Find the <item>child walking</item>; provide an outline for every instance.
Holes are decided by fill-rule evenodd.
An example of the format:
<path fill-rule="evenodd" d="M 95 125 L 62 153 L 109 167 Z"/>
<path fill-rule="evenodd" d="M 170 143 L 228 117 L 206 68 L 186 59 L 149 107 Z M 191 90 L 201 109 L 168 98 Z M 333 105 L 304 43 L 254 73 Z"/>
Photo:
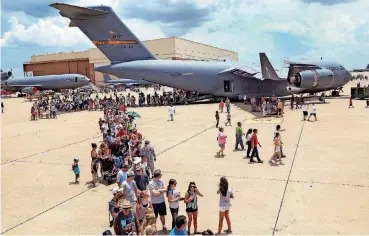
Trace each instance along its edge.
<path fill-rule="evenodd" d="M 79 183 L 78 178 L 79 180 L 80 175 L 80 171 L 78 163 L 79 161 L 79 159 L 74 159 L 74 162 L 72 166 L 72 170 L 74 171 L 75 175 L 75 183 Z"/>

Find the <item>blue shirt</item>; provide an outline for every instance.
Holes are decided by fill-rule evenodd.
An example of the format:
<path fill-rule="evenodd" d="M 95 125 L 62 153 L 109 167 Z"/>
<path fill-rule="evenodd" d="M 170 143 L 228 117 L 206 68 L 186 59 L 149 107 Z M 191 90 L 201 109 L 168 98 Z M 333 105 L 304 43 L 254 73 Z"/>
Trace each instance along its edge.
<path fill-rule="evenodd" d="M 123 172 L 122 170 L 118 172 L 117 177 L 117 181 L 120 185 L 121 184 L 127 179 L 127 172 Z"/>
<path fill-rule="evenodd" d="M 73 164 L 73 167 L 72 167 L 75 174 L 79 174 L 80 172 L 78 164 Z"/>
<path fill-rule="evenodd" d="M 111 140 L 112 142 L 112 138 L 109 134 L 107 137 L 106 135 L 106 140 L 107 148 L 110 148 Z"/>
<path fill-rule="evenodd" d="M 182 231 L 177 231 L 176 228 L 173 228 L 169 234 L 170 235 L 187 235 L 186 231 L 186 227 L 185 229 L 184 227 Z"/>

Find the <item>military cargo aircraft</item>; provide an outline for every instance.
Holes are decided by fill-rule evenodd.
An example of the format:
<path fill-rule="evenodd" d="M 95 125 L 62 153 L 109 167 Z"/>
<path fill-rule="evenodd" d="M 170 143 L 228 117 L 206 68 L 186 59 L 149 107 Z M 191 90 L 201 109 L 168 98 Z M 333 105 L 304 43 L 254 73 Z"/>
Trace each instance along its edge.
<path fill-rule="evenodd" d="M 1 88 L 8 91 L 19 92 L 27 94 L 35 94 L 39 90 L 48 90 L 59 91 L 63 89 L 75 89 L 89 84 L 90 80 L 85 76 L 78 74 L 64 74 L 60 75 L 55 75 L 39 76 L 29 77 L 13 78 L 2 81 Z"/>
<path fill-rule="evenodd" d="M 50 6 L 59 10 L 60 15 L 71 20 L 70 27 L 78 27 L 101 51 L 111 62 L 111 64 L 95 68 L 95 70 L 103 73 L 112 74 L 120 78 L 142 79 L 163 85 L 216 96 L 239 98 L 245 95 L 257 97 L 266 96 L 285 96 L 294 93 L 313 93 L 340 88 L 350 80 L 350 74 L 341 64 L 322 61 L 308 63 L 290 62 L 288 78 L 280 78 L 264 53 L 260 53 L 261 73 L 249 66 L 226 62 L 166 60 L 158 60 L 119 18 L 111 7 L 103 6 L 82 7 L 61 3 L 55 3 Z"/>

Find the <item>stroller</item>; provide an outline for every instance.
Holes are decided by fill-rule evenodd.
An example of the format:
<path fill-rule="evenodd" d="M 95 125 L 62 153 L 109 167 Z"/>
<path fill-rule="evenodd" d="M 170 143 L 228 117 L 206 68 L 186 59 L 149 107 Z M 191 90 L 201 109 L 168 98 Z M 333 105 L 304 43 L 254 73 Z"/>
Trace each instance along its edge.
<path fill-rule="evenodd" d="M 109 185 L 115 182 L 117 177 L 118 170 L 115 166 L 114 159 L 110 156 L 106 156 L 102 158 L 101 159 L 101 166 L 103 175 L 103 179 L 107 181 L 108 185 Z"/>

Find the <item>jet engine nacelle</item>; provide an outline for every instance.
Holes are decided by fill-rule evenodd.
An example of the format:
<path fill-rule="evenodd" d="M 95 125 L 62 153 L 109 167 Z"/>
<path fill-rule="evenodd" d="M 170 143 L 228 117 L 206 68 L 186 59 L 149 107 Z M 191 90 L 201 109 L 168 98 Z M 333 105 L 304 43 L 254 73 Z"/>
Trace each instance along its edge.
<path fill-rule="evenodd" d="M 35 94 L 37 92 L 37 88 L 35 87 L 26 87 L 21 90 L 23 92 L 21 93 L 31 94 Z"/>
<path fill-rule="evenodd" d="M 293 85 L 300 88 L 310 89 L 315 88 L 326 88 L 331 86 L 334 82 L 334 75 L 332 71 L 327 69 L 319 69 L 315 70 L 308 70 L 302 71 L 296 74 L 288 79 L 288 82 Z"/>
<path fill-rule="evenodd" d="M 1 80 L 6 80 L 10 77 L 12 76 L 12 72 L 10 71 L 6 72 L 1 72 Z"/>

